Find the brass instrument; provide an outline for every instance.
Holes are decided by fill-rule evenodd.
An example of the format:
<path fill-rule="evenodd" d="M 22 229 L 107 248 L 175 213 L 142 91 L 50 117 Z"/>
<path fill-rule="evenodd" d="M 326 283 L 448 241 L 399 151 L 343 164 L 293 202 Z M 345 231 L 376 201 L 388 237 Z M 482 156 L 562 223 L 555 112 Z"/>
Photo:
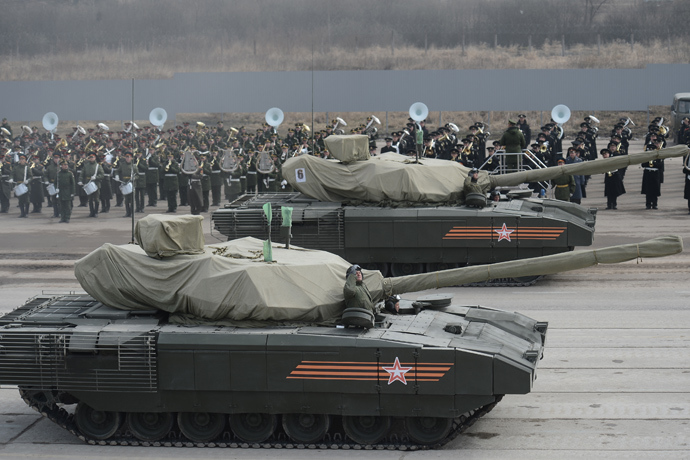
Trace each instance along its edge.
<path fill-rule="evenodd" d="M 463 147 L 462 152 L 463 154 L 467 154 L 466 155 L 471 153 L 473 144 L 471 141 L 467 146 Z"/>
<path fill-rule="evenodd" d="M 542 153 L 546 153 L 548 150 L 548 146 L 545 144 L 541 144 L 539 148 L 539 151 Z"/>
<path fill-rule="evenodd" d="M 95 138 L 90 138 L 88 143 L 87 144 L 84 148 L 84 151 L 87 152 L 91 149 L 91 145 L 96 143 L 97 142 L 93 139 Z"/>
<path fill-rule="evenodd" d="M 165 168 L 165 171 L 168 172 L 172 162 L 172 159 L 169 159 L 167 164 Z"/>

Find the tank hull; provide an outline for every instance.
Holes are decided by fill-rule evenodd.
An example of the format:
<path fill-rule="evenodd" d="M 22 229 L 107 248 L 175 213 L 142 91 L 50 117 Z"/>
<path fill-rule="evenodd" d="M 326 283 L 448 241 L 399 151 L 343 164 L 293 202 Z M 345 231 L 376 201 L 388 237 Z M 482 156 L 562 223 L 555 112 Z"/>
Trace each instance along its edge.
<path fill-rule="evenodd" d="M 381 315 L 376 328 L 368 329 L 298 325 L 254 329 L 212 326 L 180 326 L 168 323 L 165 313 L 150 311 L 129 312 L 110 308 L 87 296 L 38 297 L 0 319 L 0 383 L 18 385 L 27 403 L 86 440 L 137 438 L 135 414 L 155 414 L 166 419 L 178 417 L 182 435 L 171 427 L 164 436 L 184 439 L 184 422 L 179 421 L 180 414 L 216 414 L 224 420 L 256 414 L 283 421 L 295 413 L 337 421 L 336 426 L 367 417 L 384 420 L 458 420 L 456 432 L 462 422 L 489 409 L 505 394 L 528 394 L 536 376 L 537 363 L 542 355 L 547 325 L 517 314 L 477 307 L 450 306 L 407 315 Z M 99 432 L 101 425 L 81 414 L 109 414 L 119 420 L 113 432 Z M 74 424 L 58 403 L 77 404 Z M 275 428 L 266 440 L 285 440 L 286 434 Z M 226 428 L 215 438 L 239 436 L 234 429 Z M 441 433 L 441 437 L 423 445 L 440 444 L 450 433 Z M 385 437 L 370 444 L 397 442 Z M 346 440 L 347 429 L 339 438 Z"/>
<path fill-rule="evenodd" d="M 251 236 L 262 239 L 268 238 L 269 227 L 262 209 L 264 203 L 271 202 L 273 212 L 271 235 L 273 241 L 282 241 L 280 206 L 293 207 L 292 218 L 291 243 L 298 246 L 332 252 L 354 263 L 375 265 L 382 273 L 397 276 L 455 266 L 473 265 L 536 257 L 566 252 L 577 246 L 590 246 L 593 241 L 596 210 L 554 200 L 530 199 L 517 199 L 496 203 L 481 209 L 464 206 L 433 206 L 403 207 L 351 206 L 335 203 L 318 202 L 299 194 L 278 193 L 243 197 L 212 214 L 214 228 L 229 239 Z"/>

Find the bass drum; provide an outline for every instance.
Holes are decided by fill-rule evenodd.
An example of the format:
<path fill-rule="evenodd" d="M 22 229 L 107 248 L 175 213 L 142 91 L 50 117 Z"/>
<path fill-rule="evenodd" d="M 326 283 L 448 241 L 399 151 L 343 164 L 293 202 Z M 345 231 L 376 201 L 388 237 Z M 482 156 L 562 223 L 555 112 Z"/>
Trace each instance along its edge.
<path fill-rule="evenodd" d="M 22 183 L 23 184 L 19 184 L 15 187 L 14 192 L 15 196 L 18 197 L 22 196 L 28 192 L 28 186 Z"/>
<path fill-rule="evenodd" d="M 130 182 L 120 185 L 120 188 L 122 195 L 127 195 L 131 194 L 133 190 L 133 186 L 131 182 Z"/>

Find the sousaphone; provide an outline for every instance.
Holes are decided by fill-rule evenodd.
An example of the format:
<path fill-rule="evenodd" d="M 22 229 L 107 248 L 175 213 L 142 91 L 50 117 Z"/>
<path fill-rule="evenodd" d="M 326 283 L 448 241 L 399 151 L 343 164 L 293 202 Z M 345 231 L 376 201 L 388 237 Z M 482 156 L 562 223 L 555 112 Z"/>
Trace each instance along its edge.
<path fill-rule="evenodd" d="M 59 119 L 57 115 L 53 112 L 48 112 L 43 116 L 42 123 L 43 127 L 47 131 L 51 133 L 51 141 L 53 138 L 53 136 L 56 131 L 58 124 Z"/>
<path fill-rule="evenodd" d="M 551 117 L 558 125 L 559 130 L 559 134 L 558 138 L 561 139 L 564 133 L 563 127 L 562 125 L 570 119 L 571 113 L 570 109 L 566 105 L 561 104 L 554 106 L 551 112 Z"/>

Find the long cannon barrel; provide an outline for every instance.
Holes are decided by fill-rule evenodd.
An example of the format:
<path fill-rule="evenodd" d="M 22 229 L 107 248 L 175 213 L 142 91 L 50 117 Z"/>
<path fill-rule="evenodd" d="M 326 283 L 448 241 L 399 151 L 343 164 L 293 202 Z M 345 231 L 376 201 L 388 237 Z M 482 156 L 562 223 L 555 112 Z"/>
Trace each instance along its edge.
<path fill-rule="evenodd" d="M 641 164 L 657 159 L 663 159 L 687 155 L 690 151 L 686 145 L 679 145 L 673 147 L 636 153 L 589 161 L 520 172 L 489 176 L 492 187 L 501 186 L 513 186 L 528 182 L 538 182 L 553 179 L 565 175 L 588 175 L 599 174 L 637 164 Z"/>
<path fill-rule="evenodd" d="M 520 260 L 446 270 L 437 272 L 382 279 L 382 292 L 384 296 L 486 281 L 492 279 L 543 275 L 575 270 L 601 264 L 614 264 L 641 258 L 662 257 L 679 253 L 683 250 L 682 239 L 678 236 L 664 236 L 636 244 L 619 245 L 600 249 L 572 252 Z"/>

